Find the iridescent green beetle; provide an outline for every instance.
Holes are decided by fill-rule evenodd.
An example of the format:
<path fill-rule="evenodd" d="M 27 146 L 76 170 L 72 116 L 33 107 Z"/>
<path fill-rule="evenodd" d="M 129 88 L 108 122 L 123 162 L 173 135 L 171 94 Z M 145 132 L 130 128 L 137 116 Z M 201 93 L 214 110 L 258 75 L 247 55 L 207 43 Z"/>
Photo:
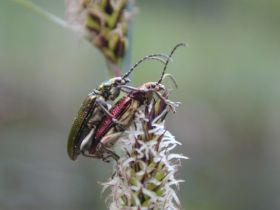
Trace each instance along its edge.
<path fill-rule="evenodd" d="M 120 93 L 120 88 L 118 88 L 119 85 L 126 84 L 130 81 L 128 78 L 115 77 L 101 84 L 97 89 L 90 93 L 88 95 L 83 102 L 74 121 L 68 137 L 68 144 L 67 149 L 70 159 L 75 160 L 81 152 L 80 144 L 90 131 L 94 129 L 98 124 L 104 115 L 104 113 L 110 115 L 108 111 L 110 105 L 105 101 L 111 100 L 113 101 Z"/>
<path fill-rule="evenodd" d="M 109 111 L 110 105 L 107 101 L 114 101 L 120 94 L 122 90 L 122 86 L 126 85 L 130 80 L 128 77 L 133 70 L 141 63 L 146 60 L 152 60 L 150 59 L 158 60 L 164 63 L 167 62 L 163 59 L 168 59 L 168 56 L 161 54 L 153 54 L 144 57 L 140 60 L 125 74 L 121 77 L 116 77 L 112 78 L 107 81 L 103 82 L 98 88 L 89 93 L 83 102 L 73 123 L 69 134 L 68 141 L 67 149 L 68 155 L 71 160 L 76 160 L 79 154 L 83 154 L 84 156 L 88 156 L 83 152 L 86 151 L 91 144 L 90 139 L 85 139 L 90 133 L 93 133 L 100 122 L 105 115 L 110 116 L 115 123 L 119 122 L 111 115 Z M 101 154 L 97 154 L 95 158 L 103 158 Z"/>

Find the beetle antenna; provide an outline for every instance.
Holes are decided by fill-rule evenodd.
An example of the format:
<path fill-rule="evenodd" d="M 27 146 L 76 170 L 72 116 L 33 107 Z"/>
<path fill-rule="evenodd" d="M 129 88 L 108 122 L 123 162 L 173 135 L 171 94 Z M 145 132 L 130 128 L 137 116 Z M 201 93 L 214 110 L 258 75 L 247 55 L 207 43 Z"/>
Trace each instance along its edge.
<path fill-rule="evenodd" d="M 165 64 L 167 63 L 170 58 L 170 56 L 162 54 L 151 54 L 146 56 L 141 59 L 135 64 L 124 74 L 122 78 L 124 79 L 124 78 L 128 77 L 133 70 L 139 65 L 143 62 L 147 60 L 157 60 Z"/>
<path fill-rule="evenodd" d="M 169 58 L 166 62 L 164 67 L 160 78 L 158 82 L 156 83 L 159 84 L 162 82 L 162 81 L 164 77 L 165 73 L 166 70 L 170 60 L 171 60 L 171 58 L 173 54 L 176 50 L 177 48 L 182 46 L 186 46 L 186 44 L 184 43 L 180 43 L 176 45 L 172 50 L 169 56 Z"/>
<path fill-rule="evenodd" d="M 162 81 L 166 79 L 164 78 L 168 78 L 167 77 L 171 80 L 175 87 L 175 88 L 179 88 L 178 87 L 177 83 L 174 77 L 170 74 L 164 74 Z"/>

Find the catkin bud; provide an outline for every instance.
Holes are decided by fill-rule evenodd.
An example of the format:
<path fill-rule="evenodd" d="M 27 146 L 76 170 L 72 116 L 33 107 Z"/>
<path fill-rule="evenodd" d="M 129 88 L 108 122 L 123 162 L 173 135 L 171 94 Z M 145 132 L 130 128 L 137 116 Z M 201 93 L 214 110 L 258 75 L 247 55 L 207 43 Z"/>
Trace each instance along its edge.
<path fill-rule="evenodd" d="M 66 0 L 67 10 L 67 16 L 70 23 L 76 25 L 76 28 L 79 28 L 91 43 L 95 45 L 111 63 L 115 64 L 119 64 L 125 54 L 128 45 L 128 41 L 127 37 L 128 29 L 129 13 L 126 9 L 128 4 L 128 0 Z"/>

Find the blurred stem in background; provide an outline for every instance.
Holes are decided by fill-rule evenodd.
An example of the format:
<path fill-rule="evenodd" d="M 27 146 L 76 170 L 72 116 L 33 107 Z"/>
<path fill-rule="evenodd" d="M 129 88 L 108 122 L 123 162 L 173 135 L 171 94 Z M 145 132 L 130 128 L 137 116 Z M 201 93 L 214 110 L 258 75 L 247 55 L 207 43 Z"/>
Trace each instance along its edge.
<path fill-rule="evenodd" d="M 64 28 L 65 28 L 69 29 L 74 30 L 74 28 L 70 26 L 67 22 L 60 18 L 50 13 L 32 2 L 27 0 L 11 0 L 28 9 L 32 11 L 33 11 L 39 15 L 56 24 Z"/>
<path fill-rule="evenodd" d="M 88 40 L 102 52 L 106 60 L 108 70 L 112 76 L 121 76 L 122 72 L 122 67 L 125 69 L 129 69 L 131 61 L 131 53 L 132 25 L 130 19 L 134 4 L 132 0 L 122 0 L 114 2 L 110 1 L 101 1 L 97 3 L 90 1 L 84 1 L 66 0 L 66 16 L 68 20 L 66 21 L 52 14 L 28 0 L 11 0 L 32 11 L 54 23 L 64 28 L 70 29 L 76 32 L 82 33 L 87 40 Z"/>

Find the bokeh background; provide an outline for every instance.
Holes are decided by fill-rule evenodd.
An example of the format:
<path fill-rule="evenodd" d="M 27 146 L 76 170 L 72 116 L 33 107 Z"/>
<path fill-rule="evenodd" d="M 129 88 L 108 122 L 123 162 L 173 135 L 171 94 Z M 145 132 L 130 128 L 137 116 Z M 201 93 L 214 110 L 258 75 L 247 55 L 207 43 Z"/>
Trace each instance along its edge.
<path fill-rule="evenodd" d="M 177 78 L 179 88 L 173 92 L 173 99 L 183 102 L 175 115 L 170 115 L 167 120 L 168 129 L 184 144 L 176 150 L 190 157 L 190 160 L 183 161 L 179 176 L 187 181 L 181 185 L 179 194 L 182 204 L 182 209 L 197 210 L 249 210 L 280 209 L 280 109 L 280 11 L 280 0 L 259 0 L 154 0 L 152 1 L 136 1 L 140 11 L 134 22 L 133 51 L 133 62 L 150 53 L 159 52 L 167 53 L 176 43 L 184 41 L 190 44 L 188 48 L 178 50 L 167 71 Z M 82 101 L 89 91 L 109 77 L 101 54 L 79 36 L 54 24 L 9 0 L 0 0 L 0 209 L 7 210 L 57 209 L 74 210 L 106 209 L 98 181 L 106 181 L 111 174 L 112 164 L 105 164 L 100 161 L 81 158 L 75 162 L 70 161 L 66 153 L 67 136 L 73 119 Z M 161 69 L 159 64 L 144 63 L 133 75 L 134 84 L 139 85 L 145 81 L 158 79 Z M 64 0 L 56 1 L 32 0 L 37 4 L 60 17 L 64 16 Z"/>

